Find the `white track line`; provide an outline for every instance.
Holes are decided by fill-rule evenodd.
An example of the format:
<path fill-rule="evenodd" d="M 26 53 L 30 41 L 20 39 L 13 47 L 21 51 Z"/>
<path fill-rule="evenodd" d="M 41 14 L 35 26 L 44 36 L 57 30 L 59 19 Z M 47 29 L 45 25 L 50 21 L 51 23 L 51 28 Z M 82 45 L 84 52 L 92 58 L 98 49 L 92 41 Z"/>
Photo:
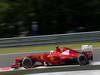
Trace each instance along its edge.
<path fill-rule="evenodd" d="M 90 65 L 100 65 L 100 64 L 99 60 L 98 62 L 91 62 Z"/>
<path fill-rule="evenodd" d="M 77 66 L 77 67 L 81 65 L 65 65 L 67 66 L 63 65 L 65 66 L 48 66 L 50 67 L 42 66 L 34 68 L 31 69 L 36 69 L 49 68 L 58 68 L 69 67 L 73 67 Z M 22 67 L 20 68 L 15 70 L 15 69 L 8 67 L 4 68 L 0 68 L 0 72 L 13 71 L 24 70 L 26 69 Z M 89 65 L 100 65 L 100 62 L 93 62 Z M 8 69 L 7 70 L 7 68 L 8 68 Z"/>

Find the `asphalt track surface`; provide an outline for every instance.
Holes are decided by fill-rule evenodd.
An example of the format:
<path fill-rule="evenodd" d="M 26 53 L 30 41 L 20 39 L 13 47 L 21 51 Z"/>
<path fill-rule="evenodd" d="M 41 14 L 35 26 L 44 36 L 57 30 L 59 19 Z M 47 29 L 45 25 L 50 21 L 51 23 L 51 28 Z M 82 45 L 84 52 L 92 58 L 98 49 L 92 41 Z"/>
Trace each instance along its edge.
<path fill-rule="evenodd" d="M 84 71 L 73 71 L 69 72 L 71 71 L 67 72 L 58 72 L 48 73 L 50 74 L 47 73 L 43 73 L 42 74 L 40 73 L 34 75 L 38 75 L 100 75 L 100 70 L 88 70 Z M 25 74 L 28 75 L 33 75 L 35 74 Z"/>
<path fill-rule="evenodd" d="M 31 52 L 32 53 L 23 53 L 9 54 L 0 54 L 0 67 L 7 67 L 12 66 L 10 65 L 15 63 L 15 58 L 19 57 L 23 57 L 31 54 L 35 54 Z M 95 61 L 100 61 L 100 48 L 97 48 L 93 50 L 94 60 Z M 40 53 L 42 52 L 37 52 Z"/>

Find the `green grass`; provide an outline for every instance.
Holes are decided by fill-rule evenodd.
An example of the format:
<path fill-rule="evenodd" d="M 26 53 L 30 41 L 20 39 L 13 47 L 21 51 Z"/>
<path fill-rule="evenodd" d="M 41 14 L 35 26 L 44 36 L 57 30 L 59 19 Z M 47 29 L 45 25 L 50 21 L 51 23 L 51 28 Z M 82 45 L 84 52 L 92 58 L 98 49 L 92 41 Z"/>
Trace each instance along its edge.
<path fill-rule="evenodd" d="M 38 51 L 36 52 L 41 51 L 49 51 L 50 49 L 54 49 L 56 45 L 47 45 L 43 46 L 30 46 L 20 47 L 6 48 L 0 48 L 0 54 L 13 53 L 25 52 L 29 52 Z M 100 42 L 90 42 L 88 43 L 73 44 L 68 44 L 58 45 L 61 47 L 68 47 L 73 49 L 78 48 L 80 48 L 81 45 L 86 44 L 93 45 L 93 47 L 100 47 Z"/>

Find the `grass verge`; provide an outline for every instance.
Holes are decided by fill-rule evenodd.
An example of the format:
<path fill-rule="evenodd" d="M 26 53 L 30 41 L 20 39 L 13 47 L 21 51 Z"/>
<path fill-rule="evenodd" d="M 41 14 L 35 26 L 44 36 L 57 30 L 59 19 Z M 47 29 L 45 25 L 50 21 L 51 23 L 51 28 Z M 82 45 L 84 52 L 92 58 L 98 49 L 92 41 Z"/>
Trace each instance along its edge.
<path fill-rule="evenodd" d="M 0 54 L 13 53 L 27 52 L 31 52 L 35 51 L 39 52 L 37 51 L 49 51 L 50 49 L 54 49 L 56 45 L 54 43 L 53 45 L 49 45 L 39 46 L 28 46 L 20 47 L 6 48 L 0 48 Z M 96 47 L 100 47 L 100 42 L 87 42 L 89 43 L 85 43 L 73 44 L 61 44 L 58 46 L 64 47 L 68 47 L 73 49 L 78 48 L 82 47 L 81 46 L 81 45 L 86 44 L 93 45 L 93 47 L 98 48 Z"/>

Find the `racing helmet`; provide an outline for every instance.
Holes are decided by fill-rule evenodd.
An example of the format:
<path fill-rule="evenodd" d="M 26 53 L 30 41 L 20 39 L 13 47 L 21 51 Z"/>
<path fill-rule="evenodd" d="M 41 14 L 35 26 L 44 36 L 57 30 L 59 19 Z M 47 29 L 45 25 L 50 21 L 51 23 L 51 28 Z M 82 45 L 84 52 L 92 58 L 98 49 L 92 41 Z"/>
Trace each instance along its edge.
<path fill-rule="evenodd" d="M 60 52 L 61 52 L 61 50 L 58 45 L 55 49 L 55 51 Z"/>

